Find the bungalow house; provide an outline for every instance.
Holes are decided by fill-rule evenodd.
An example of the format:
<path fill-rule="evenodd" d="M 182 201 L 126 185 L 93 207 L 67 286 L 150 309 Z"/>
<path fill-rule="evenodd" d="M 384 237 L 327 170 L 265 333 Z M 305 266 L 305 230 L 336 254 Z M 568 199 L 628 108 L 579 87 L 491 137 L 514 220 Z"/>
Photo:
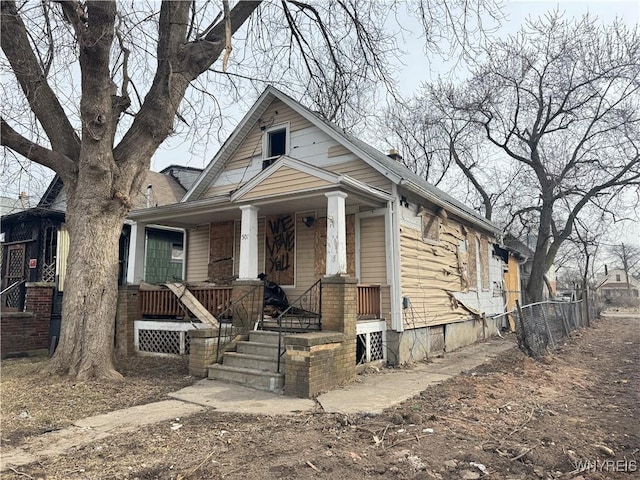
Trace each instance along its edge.
<path fill-rule="evenodd" d="M 502 327 L 491 317 L 505 312 L 504 271 L 507 265 L 499 228 L 459 201 L 426 182 L 394 158 L 384 154 L 346 132 L 273 87 L 267 87 L 179 203 L 131 212 L 132 238 L 150 224 L 182 228 L 186 232 L 185 255 L 185 279 L 188 284 L 203 282 L 219 285 L 256 280 L 261 273 L 281 287 L 291 301 L 306 293 L 320 278 L 353 277 L 358 285 L 357 359 L 370 360 L 384 359 L 393 365 L 415 360 L 470 344 Z M 141 244 L 130 250 L 129 263 L 134 270 L 142 267 L 144 250 Z"/>
<path fill-rule="evenodd" d="M 600 298 L 607 304 L 618 304 L 622 299 L 626 299 L 638 305 L 638 301 L 640 288 L 640 282 L 629 273 L 627 282 L 627 273 L 622 269 L 607 270 L 607 274 L 597 283 L 596 290 Z"/>

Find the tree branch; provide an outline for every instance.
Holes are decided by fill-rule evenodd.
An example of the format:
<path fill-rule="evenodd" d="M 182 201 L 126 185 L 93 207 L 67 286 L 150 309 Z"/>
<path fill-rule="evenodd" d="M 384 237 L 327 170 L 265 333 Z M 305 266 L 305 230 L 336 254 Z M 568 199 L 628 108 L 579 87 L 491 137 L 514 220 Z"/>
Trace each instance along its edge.
<path fill-rule="evenodd" d="M 28 159 L 55 171 L 62 177 L 64 181 L 73 177 L 77 170 L 77 166 L 75 162 L 63 154 L 55 151 L 44 148 L 21 135 L 8 125 L 4 118 L 0 118 L 0 144 L 12 150 Z"/>
<path fill-rule="evenodd" d="M 1 0 L 1 17 L 2 27 L 0 31 L 1 48 L 6 56 L 19 83 L 29 103 L 31 109 L 42 126 L 51 144 L 52 149 L 77 162 L 80 152 L 80 139 L 71 125 L 65 112 L 58 99 L 49 85 L 28 39 L 27 31 L 13 0 Z"/>

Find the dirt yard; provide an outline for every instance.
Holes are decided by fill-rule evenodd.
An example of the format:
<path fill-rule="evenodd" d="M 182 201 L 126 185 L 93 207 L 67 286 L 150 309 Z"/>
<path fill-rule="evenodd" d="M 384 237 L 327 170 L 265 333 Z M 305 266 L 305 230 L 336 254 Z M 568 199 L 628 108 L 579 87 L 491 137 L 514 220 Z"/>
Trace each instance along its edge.
<path fill-rule="evenodd" d="M 116 435 L 62 457 L 50 458 L 3 475 L 7 479 L 140 479 L 351 479 L 366 478 L 395 479 L 623 479 L 640 477 L 640 316 L 617 314 L 597 322 L 596 327 L 578 332 L 552 355 L 537 363 L 514 350 L 479 368 L 434 387 L 382 415 L 348 417 L 318 412 L 290 417 L 271 417 L 225 414 L 214 411 L 179 419 L 180 429 L 172 421 L 139 430 L 136 434 Z M 21 359 L 2 362 L 2 411 L 3 447 L 17 447 L 26 436 L 63 426 L 75 418 L 161 398 L 166 391 L 174 390 L 191 381 L 177 363 L 166 374 L 156 366 L 146 379 L 134 378 L 121 386 L 78 385 L 37 375 L 40 364 Z"/>

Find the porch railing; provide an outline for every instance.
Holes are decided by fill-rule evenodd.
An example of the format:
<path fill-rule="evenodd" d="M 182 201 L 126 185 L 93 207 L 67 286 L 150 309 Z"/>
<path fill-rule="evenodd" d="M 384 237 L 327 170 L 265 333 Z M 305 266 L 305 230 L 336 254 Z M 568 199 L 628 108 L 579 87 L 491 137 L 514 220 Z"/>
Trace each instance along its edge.
<path fill-rule="evenodd" d="M 173 318 L 185 316 L 188 312 L 178 299 L 175 294 L 165 287 L 149 288 L 150 289 L 141 288 L 139 291 L 139 297 L 138 318 Z M 192 286 L 187 288 L 203 306 L 215 316 L 227 308 L 231 302 L 232 294 L 232 287 L 222 286 Z"/>
<path fill-rule="evenodd" d="M 277 371 L 280 372 L 281 358 L 284 352 L 282 341 L 283 333 L 309 331 L 320 331 L 322 328 L 321 320 L 322 290 L 321 280 L 319 280 L 308 289 L 293 302 L 276 319 L 279 333 L 278 342 L 278 356 Z"/>
<path fill-rule="evenodd" d="M 357 286 L 357 300 L 356 311 L 358 320 L 381 318 L 381 289 L 380 285 L 361 284 Z"/>
<path fill-rule="evenodd" d="M 217 340 L 216 357 L 216 362 L 221 362 L 224 353 L 229 345 L 240 335 L 247 335 L 258 323 L 262 318 L 264 307 L 264 299 L 263 288 L 261 285 L 257 285 L 244 295 L 238 299 L 228 304 L 227 308 L 217 314 L 217 319 L 219 323 Z"/>

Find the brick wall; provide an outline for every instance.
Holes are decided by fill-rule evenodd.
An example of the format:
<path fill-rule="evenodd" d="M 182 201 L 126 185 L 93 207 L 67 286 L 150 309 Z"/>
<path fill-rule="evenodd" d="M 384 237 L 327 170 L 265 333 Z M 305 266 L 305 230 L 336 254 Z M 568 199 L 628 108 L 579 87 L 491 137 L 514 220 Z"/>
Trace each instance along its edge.
<path fill-rule="evenodd" d="M 115 350 L 119 356 L 125 356 L 135 354 L 134 337 L 134 324 L 135 320 L 139 319 L 139 285 L 124 285 L 119 287 L 118 296 L 118 303 L 116 317 L 116 327 Z"/>
<path fill-rule="evenodd" d="M 314 397 L 341 384 L 354 378 L 356 374 L 356 310 L 357 280 L 351 277 L 327 277 L 322 280 L 322 332 L 317 332 L 285 337 L 286 354 L 285 371 L 285 394 L 300 397 Z"/>
<path fill-rule="evenodd" d="M 53 284 L 40 282 L 26 282 L 25 307 L 25 312 L 4 312 L 0 314 L 1 343 L 0 347 L 3 357 L 12 354 L 40 350 L 47 350 L 49 346 L 49 332 L 52 303 Z"/>
<path fill-rule="evenodd" d="M 190 330 L 190 335 L 189 374 L 195 377 L 206 378 L 208 375 L 208 367 L 216 361 L 218 328 L 204 328 L 197 330 Z"/>

